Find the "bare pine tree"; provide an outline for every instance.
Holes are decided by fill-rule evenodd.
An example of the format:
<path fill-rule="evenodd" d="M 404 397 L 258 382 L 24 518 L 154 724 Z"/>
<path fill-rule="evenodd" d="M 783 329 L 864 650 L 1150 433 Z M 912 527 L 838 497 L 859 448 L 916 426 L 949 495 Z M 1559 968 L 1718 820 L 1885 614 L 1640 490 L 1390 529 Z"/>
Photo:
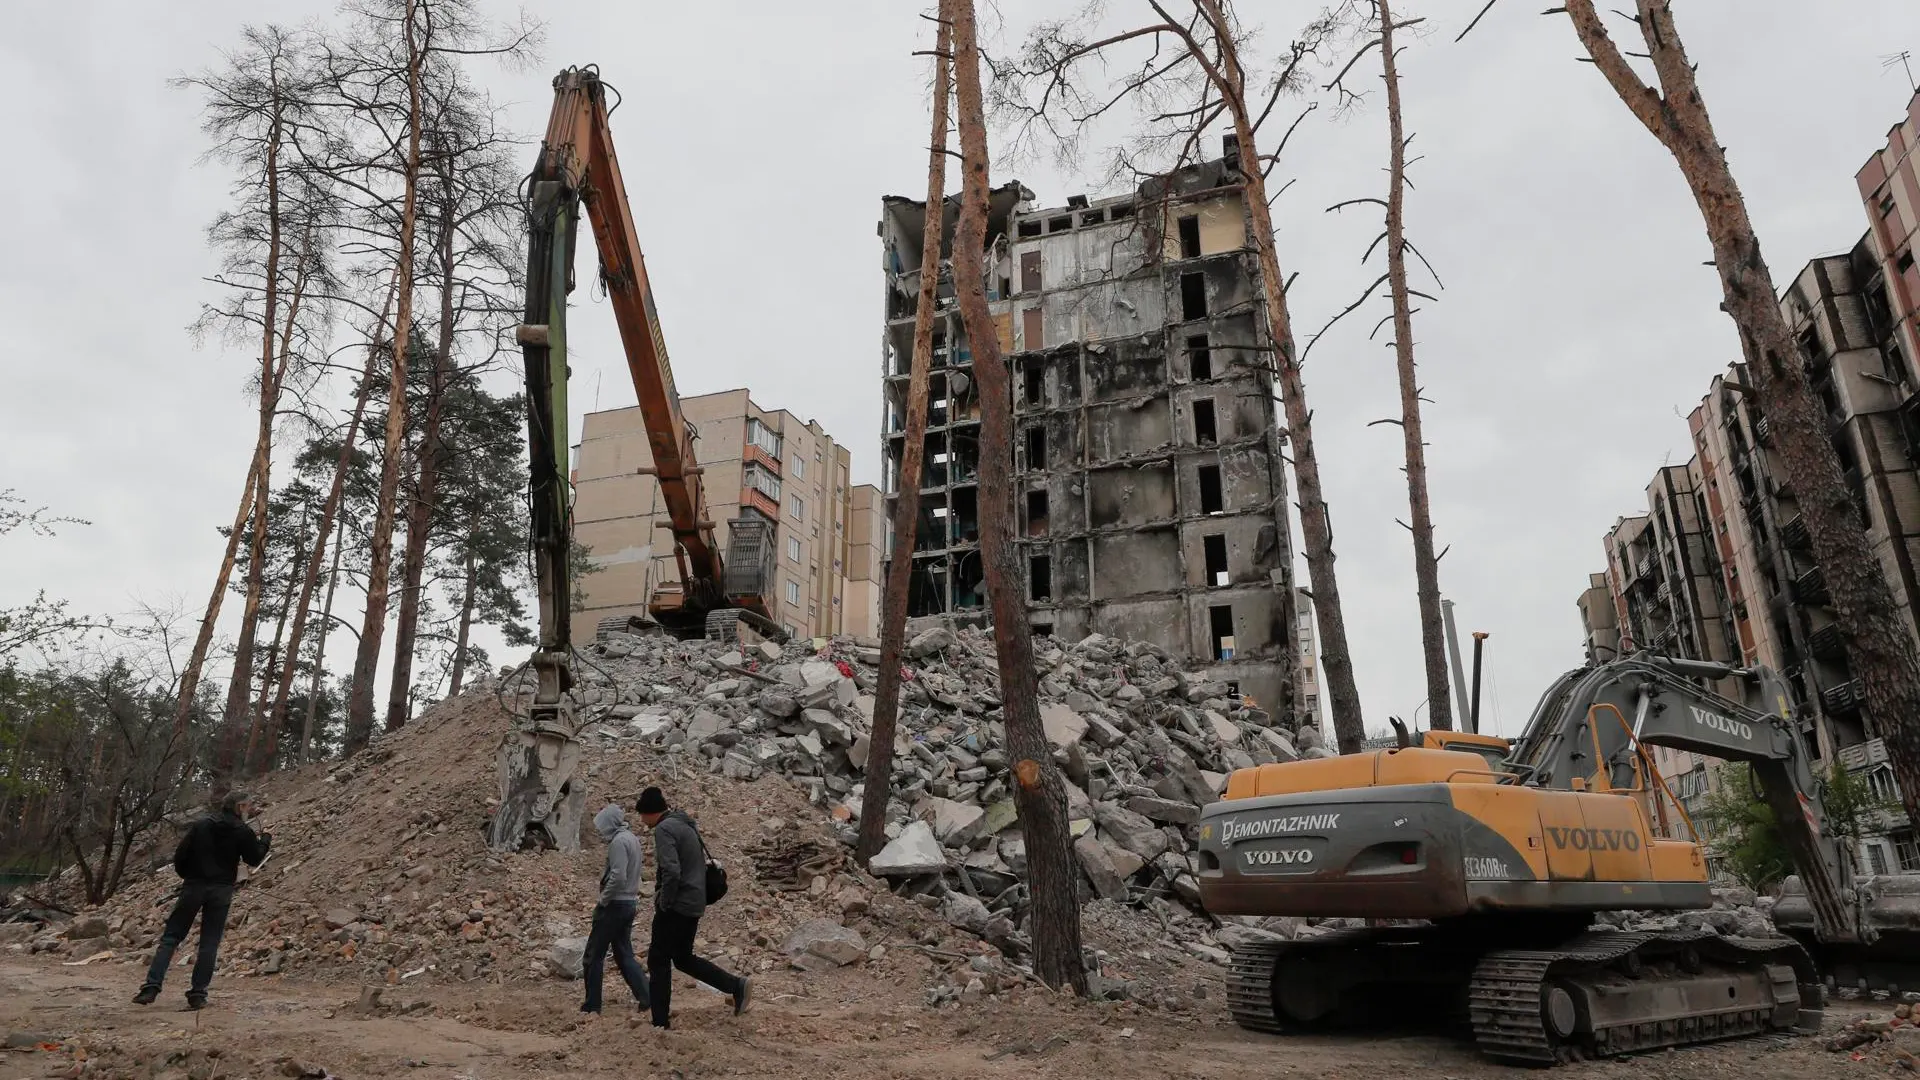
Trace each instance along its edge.
<path fill-rule="evenodd" d="M 946 168 L 951 77 L 951 25 L 945 17 L 939 17 L 936 35 L 927 193 L 901 468 L 892 520 L 892 551 L 884 591 L 880 662 L 856 856 L 863 864 L 882 848 L 889 799 L 906 621 L 918 519 L 925 436 L 928 422 L 933 325 L 944 235 Z"/>
<path fill-rule="evenodd" d="M 1010 381 L 985 293 L 984 258 L 989 195 L 987 138 L 973 0 L 944 0 L 943 15 L 951 24 L 963 179 L 961 211 L 954 238 L 952 264 L 956 295 L 981 392 L 979 512 L 983 566 L 993 622 L 1004 724 L 1014 767 L 1016 808 L 1028 854 L 1031 903 L 1028 928 L 1034 945 L 1036 975 L 1050 987 L 1070 986 L 1084 997 L 1089 986 L 1082 954 L 1075 865 L 1066 816 L 1065 783 L 1053 759 L 1038 713 L 1038 687 L 1014 533 Z"/>
<path fill-rule="evenodd" d="M 1637 0 L 1632 18 L 1655 72 L 1654 86 L 1643 80 L 1609 36 L 1591 0 L 1568 0 L 1563 9 L 1592 61 L 1630 111 L 1673 155 L 1701 212 L 1723 288 L 1724 308 L 1737 326 L 1756 401 L 1770 421 L 1778 461 L 1794 492 L 1846 643 L 1850 668 L 1864 686 L 1869 729 L 1884 739 L 1908 815 L 1920 821 L 1920 657 L 1851 498 L 1822 404 L 1813 390 L 1781 308 L 1748 211 L 1712 122 L 1666 0 Z"/>

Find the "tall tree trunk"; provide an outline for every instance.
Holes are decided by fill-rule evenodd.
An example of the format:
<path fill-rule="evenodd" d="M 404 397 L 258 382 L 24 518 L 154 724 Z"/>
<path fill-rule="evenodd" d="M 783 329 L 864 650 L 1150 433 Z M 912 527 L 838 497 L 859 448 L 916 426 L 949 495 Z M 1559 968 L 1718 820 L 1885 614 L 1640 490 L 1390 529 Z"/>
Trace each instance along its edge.
<path fill-rule="evenodd" d="M 410 507 L 403 563 L 402 586 L 394 643 L 393 666 L 385 726 L 389 732 L 398 729 L 410 718 L 412 674 L 423 581 L 442 454 L 441 433 L 443 399 L 450 376 L 454 329 L 455 262 L 451 162 L 443 153 L 443 180 L 448 193 L 441 209 L 439 248 L 441 277 L 440 300 L 440 323 L 430 378 L 414 498 Z"/>
<path fill-rule="evenodd" d="M 451 661 L 449 697 L 456 697 L 461 693 L 467 661 L 466 651 L 468 647 L 474 606 L 476 601 L 477 587 L 476 557 L 470 534 L 468 547 L 464 561 L 464 587 L 453 656 Z"/>
<path fill-rule="evenodd" d="M 1400 395 L 1419 615 L 1431 728 L 1438 730 L 1453 730 L 1446 651 L 1424 449 L 1420 401 L 1421 390 L 1416 375 L 1404 228 L 1405 145 L 1390 0 L 1377 0 L 1390 138 L 1389 193 L 1386 212 L 1386 245 Z"/>
<path fill-rule="evenodd" d="M 885 586 L 879 673 L 855 858 L 864 865 L 886 842 L 884 829 L 890 796 L 905 631 L 917 527 L 930 392 L 929 379 L 944 219 L 952 44 L 950 22 L 942 16 L 937 28 L 926 209 L 923 220 L 923 241 L 900 475 L 892 521 L 893 542 Z"/>
<path fill-rule="evenodd" d="M 240 540 L 247 532 L 264 460 L 265 442 L 257 444 L 234 523 L 228 531 L 226 548 L 210 599 L 198 628 L 194 644 L 180 677 L 172 747 L 175 753 L 184 748 L 186 731 L 201 677 L 237 556 Z"/>
<path fill-rule="evenodd" d="M 306 559 L 306 553 L 297 547 L 290 557 L 286 583 L 266 664 L 262 665 L 258 690 L 252 705 L 252 718 L 243 762 L 246 775 L 258 775 L 270 769 L 275 756 L 279 728 L 271 719 L 271 699 L 286 655 L 283 651 L 296 590 L 299 582 L 296 572 Z M 305 544 L 311 520 L 310 502 L 303 512 L 297 535 L 299 544 Z M 263 728 L 266 732 L 266 741 L 261 743 Z M 316 546 L 325 541 L 316 539 Z"/>
<path fill-rule="evenodd" d="M 1354 674 L 1337 579 L 1330 516 L 1323 492 L 1309 409 L 1274 234 L 1266 187 L 1245 94 L 1245 81 L 1231 27 L 1219 0 L 1196 0 L 1215 30 L 1220 62 L 1216 69 L 1208 53 L 1190 40 L 1189 48 L 1209 67 L 1216 89 L 1221 92 L 1237 137 L 1243 196 L 1258 260 L 1296 482 L 1302 539 L 1319 631 L 1320 657 L 1337 745 L 1341 753 L 1359 752 L 1365 737 L 1364 722 Z M 1297 637 L 1292 630 L 1292 595 L 1279 598 L 1289 614 L 1287 644 L 1297 658 Z"/>
<path fill-rule="evenodd" d="M 964 184 L 952 258 L 956 296 L 973 356 L 973 370 L 980 387 L 982 423 L 979 477 L 979 514 L 983 567 L 992 615 L 1004 721 L 1016 779 L 1014 798 L 1027 850 L 1032 901 L 1029 930 L 1034 945 L 1036 975 L 1050 987 L 1070 986 L 1083 997 L 1089 988 L 1082 954 L 1075 865 L 1067 826 L 1065 785 L 1047 742 L 1038 714 L 1036 674 L 1013 524 L 1010 382 L 984 289 L 984 256 L 989 195 L 988 154 L 973 0 L 945 0 L 946 17 L 951 25 Z"/>
<path fill-rule="evenodd" d="M 1657 76 L 1658 91 L 1642 82 L 1605 31 L 1591 0 L 1569 0 L 1564 7 L 1591 59 L 1630 111 L 1673 155 L 1703 216 L 1723 290 L 1725 310 L 1735 322 L 1755 394 L 1769 421 L 1777 457 L 1802 515 L 1846 645 L 1851 671 L 1863 683 L 1869 731 L 1884 739 L 1908 816 L 1920 822 L 1920 656 L 1846 485 L 1824 408 L 1811 386 L 1784 315 L 1743 198 L 1720 145 L 1666 0 L 1637 0 L 1637 22 Z"/>
<path fill-rule="evenodd" d="M 366 606 L 351 684 L 347 723 L 345 752 L 351 754 L 366 746 L 373 734 L 375 683 L 389 600 L 391 551 L 403 449 L 406 408 L 406 374 L 412 317 L 414 252 L 421 153 L 421 45 L 415 37 L 415 0 L 406 0 L 403 30 L 407 52 L 408 127 L 396 281 L 396 311 L 382 474 L 371 537 Z"/>
<path fill-rule="evenodd" d="M 333 545 L 332 565 L 328 575 L 328 587 L 322 609 L 320 630 L 316 638 L 314 656 L 305 707 L 303 713 L 299 760 L 302 765 L 309 760 L 314 718 L 325 672 L 324 662 L 327 638 L 331 628 L 333 604 L 337 587 L 346 520 L 342 516 L 337 525 Z"/>
<path fill-rule="evenodd" d="M 213 776 L 215 791 L 223 790 L 233 771 L 241 737 L 240 726 L 250 711 L 256 624 L 263 591 L 271 484 L 271 443 L 279 393 L 279 375 L 289 349 L 297 302 L 289 305 L 286 334 L 276 339 L 280 284 L 279 266 L 283 251 L 279 159 L 283 130 L 283 105 L 279 94 L 277 58 L 271 69 L 275 83 L 267 143 L 264 180 L 266 188 L 268 233 L 263 285 L 256 494 L 253 507 L 245 603 L 237 641 Z"/>
<path fill-rule="evenodd" d="M 345 485 L 366 407 L 371 395 L 381 339 L 394 299 L 394 286 L 391 286 L 375 327 L 357 391 L 353 410 L 344 434 L 336 468 L 315 534 L 315 548 L 308 561 L 294 613 L 289 639 L 269 716 L 269 745 L 275 745 L 286 721 L 291 688 L 297 673 L 300 651 L 313 596 L 321 570 L 327 559 L 328 535 L 335 531 L 334 523 L 344 499 Z M 328 611 L 331 607 L 332 582 L 329 578 Z M 304 762 L 307 740 L 303 732 L 302 757 Z M 338 550 L 336 543 L 334 563 L 337 572 Z"/>

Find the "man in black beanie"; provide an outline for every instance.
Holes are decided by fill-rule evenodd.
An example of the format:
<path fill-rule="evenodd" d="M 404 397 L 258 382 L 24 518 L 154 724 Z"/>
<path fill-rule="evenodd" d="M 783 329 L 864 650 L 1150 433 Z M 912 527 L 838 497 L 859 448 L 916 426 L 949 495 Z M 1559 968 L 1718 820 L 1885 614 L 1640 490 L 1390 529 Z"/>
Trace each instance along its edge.
<path fill-rule="evenodd" d="M 693 952 L 699 922 L 707 905 L 707 856 L 694 822 L 684 811 L 670 809 L 659 787 L 647 787 L 635 805 L 640 818 L 654 831 L 657 873 L 652 934 L 648 952 L 653 1027 L 670 1027 L 671 978 L 674 967 L 731 996 L 736 1016 L 745 1011 L 749 1002 L 749 979 L 731 974 Z"/>

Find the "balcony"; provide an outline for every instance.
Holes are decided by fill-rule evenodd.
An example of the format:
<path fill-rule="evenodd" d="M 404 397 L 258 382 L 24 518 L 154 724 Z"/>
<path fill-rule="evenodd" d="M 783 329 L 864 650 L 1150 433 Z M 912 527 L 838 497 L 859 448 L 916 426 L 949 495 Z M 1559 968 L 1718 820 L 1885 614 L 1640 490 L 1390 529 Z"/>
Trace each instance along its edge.
<path fill-rule="evenodd" d="M 1824 607 L 1831 605 L 1831 597 L 1823 576 L 1819 568 L 1815 567 L 1797 576 L 1793 582 L 1793 594 L 1796 602 L 1805 605 Z"/>
<path fill-rule="evenodd" d="M 1809 638 L 1810 651 L 1816 658 L 1826 661 L 1840 661 L 1847 658 L 1844 636 L 1837 624 L 1828 624 L 1812 632 Z"/>
<path fill-rule="evenodd" d="M 1810 535 L 1803 515 L 1796 514 L 1779 526 L 1780 537 L 1788 549 L 1798 551 L 1811 551 Z"/>
<path fill-rule="evenodd" d="M 1864 695 L 1861 683 L 1856 679 L 1822 689 L 1821 693 L 1822 703 L 1825 711 L 1830 714 L 1844 716 L 1857 714 L 1864 703 Z"/>

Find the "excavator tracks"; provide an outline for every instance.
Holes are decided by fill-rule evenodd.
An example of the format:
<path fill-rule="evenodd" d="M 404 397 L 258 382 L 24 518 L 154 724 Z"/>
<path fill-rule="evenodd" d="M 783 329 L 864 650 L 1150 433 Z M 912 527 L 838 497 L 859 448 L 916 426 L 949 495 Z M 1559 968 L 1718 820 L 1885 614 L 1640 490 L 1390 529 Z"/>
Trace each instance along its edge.
<path fill-rule="evenodd" d="M 1313 1029 L 1336 1017 L 1362 1029 L 1375 1026 L 1368 1004 L 1391 999 L 1399 989 L 1422 984 L 1447 990 L 1461 1007 L 1456 1011 L 1485 1055 L 1510 1064 L 1545 1066 L 1580 1058 L 1605 1057 L 1790 1029 L 1815 1030 L 1820 1022 L 1823 995 L 1806 951 L 1792 940 L 1723 938 L 1704 930 L 1627 933 L 1580 933 L 1541 949 L 1486 949 L 1484 938 L 1457 935 L 1439 927 L 1339 931 L 1308 940 L 1259 942 L 1236 950 L 1227 985 L 1228 1006 L 1238 1027 L 1279 1035 Z"/>

